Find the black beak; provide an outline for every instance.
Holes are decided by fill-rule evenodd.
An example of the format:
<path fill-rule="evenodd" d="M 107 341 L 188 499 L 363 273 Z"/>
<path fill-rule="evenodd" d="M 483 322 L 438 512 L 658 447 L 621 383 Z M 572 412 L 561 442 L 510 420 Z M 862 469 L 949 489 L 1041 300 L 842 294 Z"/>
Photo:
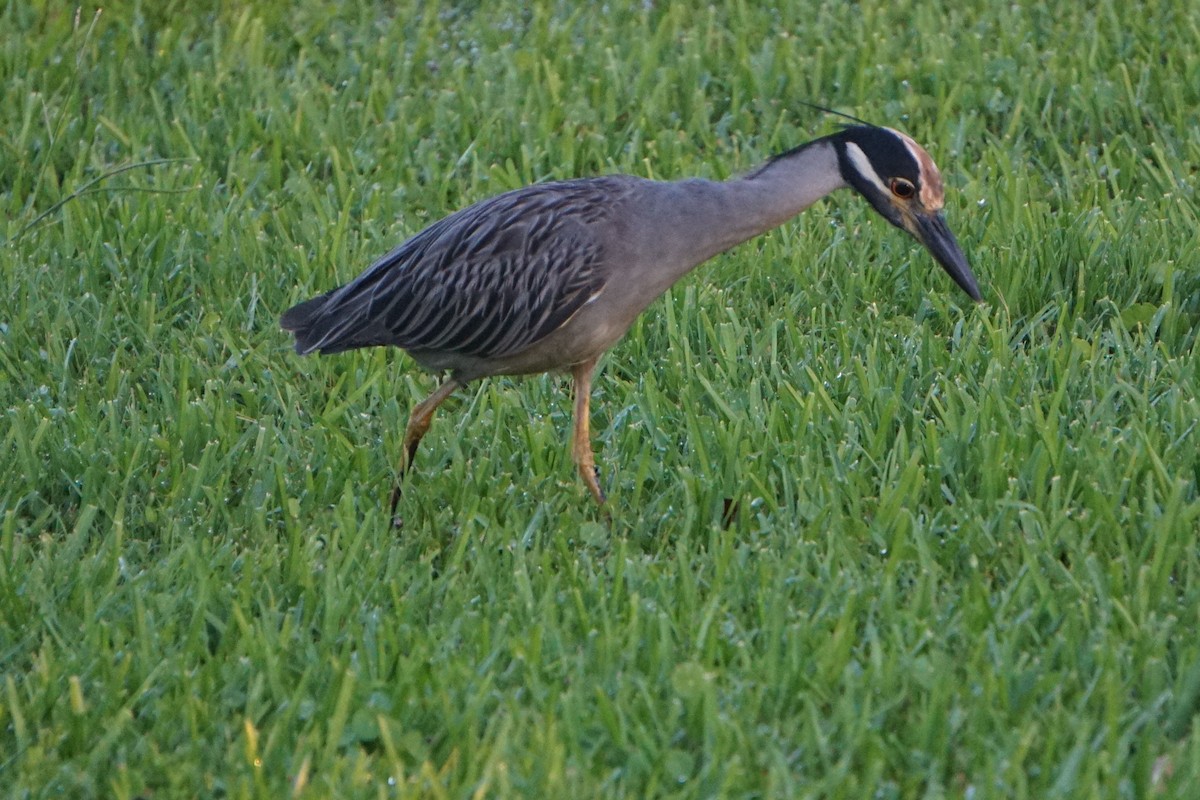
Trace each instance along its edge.
<path fill-rule="evenodd" d="M 948 227 L 941 212 L 927 215 L 915 215 L 916 229 L 913 234 L 929 251 L 935 259 L 962 289 L 976 302 L 982 301 L 977 282 L 964 255 L 953 234 Z"/>

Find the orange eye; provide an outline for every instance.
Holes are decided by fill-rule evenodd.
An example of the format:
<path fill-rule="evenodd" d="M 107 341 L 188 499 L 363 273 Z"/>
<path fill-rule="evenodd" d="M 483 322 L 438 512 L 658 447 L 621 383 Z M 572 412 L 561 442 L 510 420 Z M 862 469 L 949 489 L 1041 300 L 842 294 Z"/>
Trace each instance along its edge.
<path fill-rule="evenodd" d="M 909 199 L 913 197 L 916 190 L 914 184 L 906 179 L 900 178 L 892 178 L 890 182 L 890 188 L 894 195 L 902 199 Z"/>

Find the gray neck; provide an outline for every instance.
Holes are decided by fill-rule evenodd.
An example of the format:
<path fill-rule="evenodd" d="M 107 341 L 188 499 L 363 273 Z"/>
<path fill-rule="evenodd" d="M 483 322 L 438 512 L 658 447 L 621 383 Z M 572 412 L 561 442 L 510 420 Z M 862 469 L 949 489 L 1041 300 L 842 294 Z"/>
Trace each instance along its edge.
<path fill-rule="evenodd" d="M 782 224 L 832 192 L 849 186 L 841 172 L 835 147 L 828 141 L 819 141 L 800 150 L 778 157 L 741 179 L 729 183 L 744 191 L 748 188 L 760 198 L 760 233 Z"/>
<path fill-rule="evenodd" d="M 841 174 L 834 146 L 826 140 L 820 140 L 805 147 L 775 158 L 749 174 L 723 182 L 693 180 L 642 183 L 643 190 L 626 213 L 627 226 L 615 246 L 630 248 L 616 257 L 641 265 L 637 279 L 607 288 L 605 293 L 626 299 L 618 304 L 629 320 L 686 273 L 712 257 L 786 222 L 826 195 L 847 185 Z"/>
<path fill-rule="evenodd" d="M 847 185 L 839 169 L 835 148 L 828 141 L 819 141 L 798 151 L 778 157 L 743 177 L 730 180 L 720 185 L 733 216 L 728 221 L 723 250 L 775 228 L 794 217 L 825 196 Z"/>
<path fill-rule="evenodd" d="M 694 267 L 717 254 L 781 225 L 830 193 L 847 185 L 840 172 L 834 147 L 827 141 L 818 141 L 802 149 L 773 159 L 747 175 L 722 182 L 691 180 L 662 185 L 669 194 L 659 206 L 654 234 L 660 249 L 664 271 L 660 276 L 667 286 Z"/>

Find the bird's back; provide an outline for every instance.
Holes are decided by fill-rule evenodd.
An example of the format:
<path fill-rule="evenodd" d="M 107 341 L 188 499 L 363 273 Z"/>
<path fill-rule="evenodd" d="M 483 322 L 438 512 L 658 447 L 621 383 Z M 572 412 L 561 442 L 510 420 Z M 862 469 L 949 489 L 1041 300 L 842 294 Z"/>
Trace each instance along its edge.
<path fill-rule="evenodd" d="M 603 252 L 623 200 L 636 186 L 636 179 L 613 176 L 535 185 L 486 199 L 436 222 L 397 247 L 348 284 L 289 309 L 281 318 L 281 326 L 295 334 L 297 352 L 333 353 L 372 345 L 396 345 L 411 351 L 460 355 L 478 359 L 502 358 L 527 348 L 561 326 L 603 288 L 608 275 Z"/>

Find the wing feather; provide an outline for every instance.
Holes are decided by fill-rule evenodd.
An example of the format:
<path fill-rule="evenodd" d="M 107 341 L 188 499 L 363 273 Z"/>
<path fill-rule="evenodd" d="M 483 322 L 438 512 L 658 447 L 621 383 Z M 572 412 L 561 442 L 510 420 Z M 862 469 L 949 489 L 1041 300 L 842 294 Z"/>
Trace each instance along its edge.
<path fill-rule="evenodd" d="M 612 211 L 629 187 L 628 179 L 610 177 L 536 185 L 490 198 L 440 220 L 397 247 L 348 284 L 286 312 L 280 323 L 295 333 L 297 351 L 327 353 L 374 345 L 397 345 L 407 349 L 454 353 L 494 359 L 522 351 L 558 328 L 603 289 L 606 279 L 604 243 Z"/>

